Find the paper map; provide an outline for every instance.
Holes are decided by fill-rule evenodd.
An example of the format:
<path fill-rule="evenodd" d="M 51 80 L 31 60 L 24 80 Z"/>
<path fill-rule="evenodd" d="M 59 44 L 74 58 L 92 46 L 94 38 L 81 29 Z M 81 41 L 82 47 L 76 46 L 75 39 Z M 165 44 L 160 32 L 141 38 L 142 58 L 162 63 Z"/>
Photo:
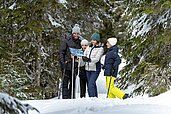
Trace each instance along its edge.
<path fill-rule="evenodd" d="M 80 56 L 78 57 L 84 56 L 84 51 L 83 53 L 82 49 L 70 48 L 70 51 L 73 56 Z"/>

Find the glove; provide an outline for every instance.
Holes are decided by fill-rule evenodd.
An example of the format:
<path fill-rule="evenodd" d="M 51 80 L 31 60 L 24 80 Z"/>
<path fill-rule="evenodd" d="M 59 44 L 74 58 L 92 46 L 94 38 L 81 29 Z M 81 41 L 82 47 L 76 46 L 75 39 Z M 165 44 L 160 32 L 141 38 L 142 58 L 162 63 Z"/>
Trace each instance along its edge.
<path fill-rule="evenodd" d="M 83 56 L 82 58 L 84 62 L 91 62 L 91 59 L 87 57 Z"/>
<path fill-rule="evenodd" d="M 62 69 L 66 69 L 67 66 L 66 63 L 62 63 L 61 65 Z"/>
<path fill-rule="evenodd" d="M 104 65 L 102 65 L 101 63 L 101 67 L 104 71 L 105 69 Z"/>
<path fill-rule="evenodd" d="M 111 73 L 114 73 L 115 72 L 115 68 L 111 68 Z"/>

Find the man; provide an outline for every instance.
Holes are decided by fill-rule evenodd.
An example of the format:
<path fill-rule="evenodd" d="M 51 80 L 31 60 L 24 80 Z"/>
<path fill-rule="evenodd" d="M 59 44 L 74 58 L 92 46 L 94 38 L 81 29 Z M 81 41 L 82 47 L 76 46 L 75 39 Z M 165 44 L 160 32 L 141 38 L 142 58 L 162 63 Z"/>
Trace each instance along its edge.
<path fill-rule="evenodd" d="M 60 47 L 60 59 L 61 67 L 63 71 L 64 75 L 62 87 L 62 98 L 65 99 L 71 99 L 71 95 L 74 99 L 75 97 L 75 83 L 77 72 L 78 66 L 78 62 L 77 57 L 72 56 L 70 50 L 70 48 L 80 49 L 81 47 L 80 33 L 80 29 L 78 24 L 74 24 L 76 25 L 72 28 L 72 35 L 70 37 L 66 37 L 62 43 Z M 74 60 L 74 68 L 72 68 L 73 64 L 72 64 L 73 62 Z M 73 77 L 73 85 L 72 82 L 72 75 Z M 73 86 L 73 91 L 72 88 L 72 84 Z M 73 92 L 73 93 L 70 92 L 74 91 Z M 73 72 L 73 76 L 72 74 Z M 75 70 L 72 70 L 73 69 Z"/>

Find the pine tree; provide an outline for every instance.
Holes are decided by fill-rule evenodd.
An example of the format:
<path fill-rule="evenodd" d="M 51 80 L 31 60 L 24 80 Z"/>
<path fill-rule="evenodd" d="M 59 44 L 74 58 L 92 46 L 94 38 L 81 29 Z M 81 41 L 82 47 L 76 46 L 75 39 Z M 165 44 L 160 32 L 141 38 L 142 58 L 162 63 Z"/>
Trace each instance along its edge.
<path fill-rule="evenodd" d="M 53 4 L 57 2 L 53 1 L 44 0 L 30 1 L 20 1 L 10 2 L 6 1 L 2 1 L 1 11 L 0 9 L 1 14 L 2 14 L 0 18 L 2 23 L 0 24 L 0 28 L 1 34 L 0 32 L 1 42 L 0 52 L 1 58 L 1 73 L 0 71 L 2 85 L 1 86 L 1 90 L 10 94 L 11 95 L 26 99 L 41 98 L 45 98 L 45 93 L 43 92 L 46 87 L 54 89 L 48 89 L 51 93 L 56 94 L 56 85 L 59 74 L 58 63 L 54 63 L 58 60 L 53 56 L 57 56 L 57 51 L 59 43 L 58 35 L 58 31 L 52 26 L 47 16 L 49 7 L 55 7 Z M 45 80 L 50 82 L 43 83 Z M 52 95 L 48 96 L 52 98 Z"/>
<path fill-rule="evenodd" d="M 169 0 L 157 0 L 159 1 L 151 0 L 93 0 L 70 0 L 62 2 L 57 0 L 28 0 L 12 1 L 4 0 L 0 2 L 0 57 L 0 82 L 2 83 L 0 86 L 0 90 L 9 93 L 9 94 L 23 99 L 48 98 L 56 96 L 58 91 L 58 86 L 61 75 L 60 67 L 58 59 L 58 49 L 61 41 L 65 35 L 69 35 L 74 24 L 79 24 L 81 29 L 81 35 L 85 38 L 89 40 L 92 33 L 98 30 L 100 33 L 102 38 L 102 42 L 105 43 L 107 38 L 112 37 L 118 37 L 118 45 L 121 50 L 120 52 L 122 56 L 128 63 L 120 73 L 121 76 L 117 80 L 119 87 L 126 88 L 131 85 L 135 85 L 133 93 L 138 94 L 142 94 L 147 93 L 151 96 L 157 95 L 169 89 L 171 77 L 170 73 L 170 8 L 171 4 Z"/>
<path fill-rule="evenodd" d="M 121 73 L 121 77 L 120 82 L 125 84 L 120 87 L 125 88 L 131 84 L 135 86 L 133 92 L 136 94 L 141 94 L 141 95 L 146 93 L 150 96 L 154 96 L 164 92 L 169 89 L 171 84 L 170 75 L 170 49 L 170 35 L 169 37 L 170 31 L 170 19 L 171 15 L 170 8 L 170 1 L 162 1 L 140 1 L 128 2 L 128 12 L 127 12 L 131 19 L 128 25 L 128 29 L 127 39 L 122 43 L 123 47 L 123 51 L 122 52 L 124 57 L 127 61 L 127 64 Z"/>

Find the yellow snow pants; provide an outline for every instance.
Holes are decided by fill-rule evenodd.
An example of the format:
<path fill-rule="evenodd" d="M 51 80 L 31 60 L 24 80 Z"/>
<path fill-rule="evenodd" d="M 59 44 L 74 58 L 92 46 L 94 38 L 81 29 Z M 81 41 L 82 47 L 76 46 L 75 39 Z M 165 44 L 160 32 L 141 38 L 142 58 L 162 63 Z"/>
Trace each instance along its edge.
<path fill-rule="evenodd" d="M 114 77 L 112 76 L 106 76 L 106 84 L 107 92 L 109 87 L 108 98 L 114 98 L 118 97 L 118 98 L 122 99 L 125 94 L 123 91 L 118 88 L 114 86 Z M 110 82 L 110 80 L 111 80 L 111 81 Z M 110 84 L 110 85 L 109 86 L 109 84 Z"/>

